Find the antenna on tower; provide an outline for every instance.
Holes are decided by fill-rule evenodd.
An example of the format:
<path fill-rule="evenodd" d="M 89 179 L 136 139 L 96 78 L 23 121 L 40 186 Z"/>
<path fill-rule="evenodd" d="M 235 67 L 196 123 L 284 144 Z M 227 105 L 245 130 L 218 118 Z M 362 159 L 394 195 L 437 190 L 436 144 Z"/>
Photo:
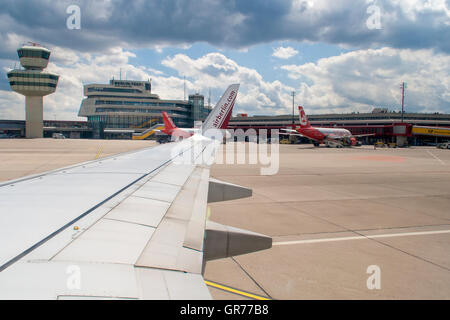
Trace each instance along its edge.
<path fill-rule="evenodd" d="M 209 88 L 208 103 L 208 107 L 211 106 L 211 88 Z"/>
<path fill-rule="evenodd" d="M 122 80 L 121 77 L 121 67 L 120 69 L 120 78 L 118 79 Z"/>

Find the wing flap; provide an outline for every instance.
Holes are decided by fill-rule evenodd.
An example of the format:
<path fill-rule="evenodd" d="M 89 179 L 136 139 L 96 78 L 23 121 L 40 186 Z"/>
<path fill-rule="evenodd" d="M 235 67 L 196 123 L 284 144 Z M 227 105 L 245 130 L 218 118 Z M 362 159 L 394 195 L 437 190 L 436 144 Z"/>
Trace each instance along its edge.
<path fill-rule="evenodd" d="M 179 220 L 171 218 L 167 218 L 162 221 L 151 240 L 144 249 L 141 255 L 137 261 L 135 266 L 150 268 L 154 268 L 171 270 L 175 270 L 193 273 L 201 273 L 203 253 L 192 249 L 183 247 L 184 239 L 187 227 L 187 221 Z"/>
<path fill-rule="evenodd" d="M 106 263 L 93 263 L 81 262 L 77 263 L 61 261 L 53 261 L 44 263 L 36 262 L 18 262 L 0 274 L 0 282 L 1 286 L 0 295 L 0 300 L 11 299 L 84 299 L 155 299 L 162 300 L 173 299 L 177 300 L 196 299 L 203 300 L 212 299 L 201 275 L 197 274 L 192 274 L 175 271 L 141 268 L 126 264 Z"/>
<path fill-rule="evenodd" d="M 192 208 L 192 213 L 188 223 L 185 237 L 183 245 L 184 247 L 192 249 L 199 251 L 203 251 L 203 246 L 204 234 L 206 218 L 207 207 L 207 203 L 209 180 L 209 169 L 203 168 L 198 168 L 200 172 L 199 175 L 199 183 L 196 192 L 195 200 L 194 200 Z"/>
<path fill-rule="evenodd" d="M 139 197 L 131 195 L 106 215 L 105 218 L 124 222 L 137 224 L 156 228 L 169 208 L 170 203 L 158 200 L 150 199 L 143 197 Z"/>
<path fill-rule="evenodd" d="M 136 265 L 141 266 L 182 271 L 196 273 L 201 273 L 202 268 L 204 229 L 206 217 L 206 209 L 209 173 L 209 169 L 201 167 L 196 167 L 193 172 L 164 217 L 152 238 L 144 250 Z"/>
<path fill-rule="evenodd" d="M 173 271 L 142 268 L 136 268 L 138 277 L 142 290 L 142 299 L 148 299 L 157 300 L 162 299 L 183 300 L 187 299 L 192 300 L 201 300 L 212 299 L 208 289 L 205 284 L 202 276 L 198 274 L 192 274 Z"/>
<path fill-rule="evenodd" d="M 140 255 L 143 249 L 151 237 L 155 229 L 151 227 L 145 226 L 139 224 L 113 220 L 107 218 L 103 218 L 80 236 L 67 247 L 55 256 L 52 260 L 59 261 L 72 261 L 77 263 L 81 261 L 101 263 L 111 263 L 134 264 Z"/>
<path fill-rule="evenodd" d="M 172 185 L 160 182 L 156 182 L 151 180 L 145 184 L 138 190 L 132 195 L 139 197 L 150 199 L 157 200 L 169 203 L 173 202 L 181 188 L 181 186 L 176 185 Z"/>

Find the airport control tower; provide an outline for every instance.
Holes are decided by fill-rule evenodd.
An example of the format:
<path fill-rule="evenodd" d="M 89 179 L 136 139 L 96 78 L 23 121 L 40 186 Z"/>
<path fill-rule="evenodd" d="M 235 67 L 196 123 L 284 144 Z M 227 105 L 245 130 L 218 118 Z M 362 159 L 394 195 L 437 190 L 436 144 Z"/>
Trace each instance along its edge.
<path fill-rule="evenodd" d="M 22 47 L 17 50 L 21 65 L 25 69 L 15 69 L 7 73 L 8 79 L 12 90 L 26 96 L 26 138 L 43 138 L 43 96 L 53 93 L 56 89 L 59 77 L 60 76 L 42 71 L 47 67 L 50 55 L 50 51 L 35 43 L 31 43 Z"/>

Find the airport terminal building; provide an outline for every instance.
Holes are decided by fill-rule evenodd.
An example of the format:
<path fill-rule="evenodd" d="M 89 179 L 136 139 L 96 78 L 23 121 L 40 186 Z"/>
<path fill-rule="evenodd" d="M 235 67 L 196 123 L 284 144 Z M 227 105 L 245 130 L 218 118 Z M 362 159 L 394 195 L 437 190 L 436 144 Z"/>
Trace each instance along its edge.
<path fill-rule="evenodd" d="M 140 133 L 153 126 L 162 123 L 162 112 L 165 111 L 170 115 L 178 127 L 193 127 L 195 121 L 200 121 L 205 119 L 211 110 L 210 106 L 205 106 L 204 101 L 204 96 L 197 93 L 189 96 L 189 101 L 179 100 L 163 100 L 156 94 L 152 93 L 151 81 L 113 80 L 108 84 L 89 84 L 84 86 L 84 94 L 86 98 L 82 101 L 78 115 L 81 117 L 86 117 L 89 125 L 92 129 L 92 138 L 119 138 L 125 136 L 130 136 L 134 133 Z"/>
<path fill-rule="evenodd" d="M 372 112 L 366 113 L 328 114 L 308 115 L 308 119 L 312 126 L 318 127 L 339 128 L 343 128 L 347 129 L 354 135 L 374 134 L 371 136 L 361 139 L 364 144 L 372 144 L 377 141 L 391 142 L 402 144 L 407 142 L 412 145 L 433 144 L 450 140 L 450 114 L 432 113 L 411 113 L 389 112 L 385 109 L 375 108 Z M 244 130 L 253 129 L 257 132 L 260 130 L 267 130 L 270 136 L 270 129 L 293 128 L 300 126 L 298 115 L 260 116 L 248 116 L 245 114 L 239 114 L 230 120 L 228 127 L 235 130 L 240 129 Z M 306 138 L 297 138 L 293 136 L 291 138 L 307 141 Z"/>
<path fill-rule="evenodd" d="M 401 113 L 368 113 L 308 115 L 308 119 L 313 126 L 320 127 L 333 127 L 349 129 L 353 135 L 364 134 L 373 134 L 375 135 L 361 139 L 363 143 L 371 144 L 377 141 L 395 142 L 399 139 L 406 139 L 410 145 L 434 144 L 439 142 L 450 141 L 450 114 L 405 113 L 402 118 Z M 130 139 L 134 132 L 144 132 L 151 128 L 153 122 L 161 123 L 161 111 L 141 112 L 137 111 L 115 112 L 93 112 L 93 115 L 88 116 L 88 121 L 74 121 L 44 120 L 44 137 L 52 137 L 52 133 L 61 133 L 68 138 L 108 138 L 115 139 L 119 138 Z M 291 115 L 269 116 L 248 116 L 238 115 L 231 118 L 228 127 L 230 129 L 241 129 L 245 131 L 253 128 L 257 133 L 262 129 L 268 130 L 270 135 L 270 129 L 278 129 L 299 126 L 299 119 Z M 203 107 L 207 112 L 195 114 L 196 110 L 202 110 L 203 96 L 199 95 L 191 95 L 189 101 L 172 100 L 172 106 L 164 107 L 176 120 L 177 125 L 182 126 L 192 125 L 194 119 L 206 116 L 210 109 Z M 25 120 L 0 120 L 0 135 L 20 137 L 25 135 Z M 174 108 L 178 105 L 184 107 L 186 118 L 174 117 Z M 154 136 L 149 136 L 144 139 L 150 139 Z M 139 106 L 134 106 L 138 109 L 143 109 Z M 122 103 L 128 101 L 123 98 Z M 159 109 L 155 105 L 154 110 Z"/>

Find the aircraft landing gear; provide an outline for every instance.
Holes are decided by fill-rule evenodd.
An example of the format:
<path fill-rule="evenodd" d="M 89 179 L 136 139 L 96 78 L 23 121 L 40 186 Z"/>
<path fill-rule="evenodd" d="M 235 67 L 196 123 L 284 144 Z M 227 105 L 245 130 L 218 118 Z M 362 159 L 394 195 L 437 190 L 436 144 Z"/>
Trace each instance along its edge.
<path fill-rule="evenodd" d="M 343 148 L 345 146 L 342 143 L 333 141 L 327 141 L 326 144 L 327 148 L 328 147 Z"/>

